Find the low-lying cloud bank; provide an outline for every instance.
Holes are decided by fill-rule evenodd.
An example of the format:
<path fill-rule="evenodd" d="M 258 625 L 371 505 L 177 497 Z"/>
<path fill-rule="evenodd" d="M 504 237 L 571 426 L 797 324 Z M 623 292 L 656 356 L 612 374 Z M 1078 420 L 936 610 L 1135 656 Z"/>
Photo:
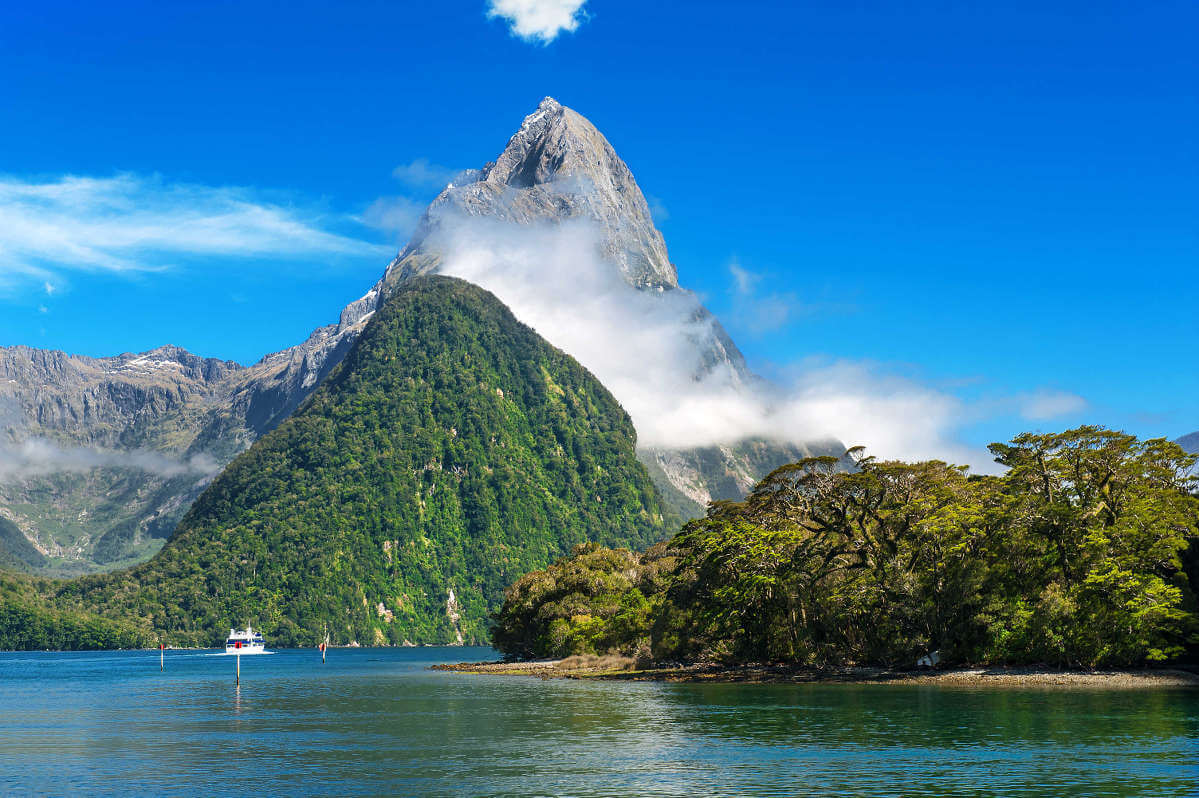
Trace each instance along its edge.
<path fill-rule="evenodd" d="M 959 429 L 981 411 L 954 395 L 912 379 L 887 373 L 876 365 L 850 362 L 806 363 L 789 369 L 791 376 L 781 381 L 745 380 L 726 364 L 713 368 L 704 362 L 704 342 L 714 338 L 713 319 L 702 311 L 698 297 L 686 290 L 644 291 L 630 287 L 600 255 L 599 230 L 583 221 L 541 226 L 515 225 L 480 218 L 443 216 L 430 244 L 447 255 L 439 271 L 474 282 L 496 294 L 520 319 L 579 360 L 609 388 L 633 418 L 642 447 L 685 448 L 731 443 L 753 436 L 798 443 L 834 438 L 848 445 L 864 444 L 877 456 L 910 459 L 940 459 L 995 470 L 988 453 L 960 442 Z M 1003 402 L 1009 411 L 1027 407 L 1027 418 L 1042 418 L 1079 407 L 1080 399 L 1064 394 L 1030 394 Z"/>
<path fill-rule="evenodd" d="M 124 452 L 87 447 L 63 447 L 48 439 L 34 438 L 13 446 L 0 449 L 0 482 L 9 482 L 26 478 L 56 473 L 84 473 L 95 468 L 106 467 L 135 469 L 166 478 L 188 475 L 203 477 L 212 475 L 219 471 L 219 464 L 207 454 L 198 454 L 186 459 L 173 458 L 158 452 L 139 450 Z"/>

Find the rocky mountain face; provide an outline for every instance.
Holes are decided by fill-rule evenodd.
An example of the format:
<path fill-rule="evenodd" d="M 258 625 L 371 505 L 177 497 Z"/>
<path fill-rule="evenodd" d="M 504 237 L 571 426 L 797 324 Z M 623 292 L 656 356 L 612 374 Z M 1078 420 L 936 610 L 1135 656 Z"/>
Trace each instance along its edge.
<path fill-rule="evenodd" d="M 685 298 L 702 324 L 693 341 L 697 380 L 714 373 L 749 391 L 756 380 L 733 341 L 700 302 L 679 283 L 661 234 L 654 226 L 648 204 L 629 169 L 602 134 L 585 117 L 547 97 L 525 121 L 494 162 L 462 174 L 431 203 L 410 243 L 391 262 L 377 285 L 342 311 L 338 323 L 315 330 L 306 341 L 246 367 L 228 361 L 200 358 L 174 346 L 108 358 L 89 358 L 24 347 L 0 348 L 0 517 L 13 523 L 49 562 L 42 571 L 68 573 L 108 568 L 145 558 L 158 549 L 202 489 L 233 457 L 285 420 L 345 356 L 375 312 L 409 279 L 441 270 L 447 254 L 445 232 L 462 217 L 520 226 L 585 222 L 598 227 L 597 255 L 638 291 L 666 302 Z M 644 447 L 637 452 L 670 505 L 684 517 L 699 515 L 709 500 L 739 498 L 770 469 L 808 454 L 841 454 L 838 442 L 802 444 L 755 440 L 684 449 Z"/>
<path fill-rule="evenodd" d="M 195 498 L 222 467 L 257 438 L 285 419 L 347 352 L 378 305 L 375 291 L 344 309 L 339 323 L 315 330 L 303 344 L 267 356 L 253 366 L 199 357 L 173 346 L 107 358 L 92 358 L 19 346 L 0 349 L 0 517 L 17 527 L 44 559 L 36 570 L 67 575 L 144 559 L 160 547 Z"/>
<path fill-rule="evenodd" d="M 1178 438 L 1177 443 L 1189 452 L 1199 454 L 1199 431 Z"/>
<path fill-rule="evenodd" d="M 597 222 L 602 230 L 600 254 L 616 268 L 625 280 L 636 287 L 659 290 L 678 289 L 677 271 L 668 258 L 664 239 L 652 222 L 649 206 L 628 168 L 609 143 L 587 119 L 547 97 L 533 114 L 529 115 L 496 160 L 478 169 L 465 171 L 440 193 L 425 213 L 411 242 L 388 268 L 386 282 L 401 281 L 417 273 L 434 271 L 441 259 L 436 236 L 448 220 L 459 214 L 524 225 L 547 221 L 558 223 L 579 218 Z"/>

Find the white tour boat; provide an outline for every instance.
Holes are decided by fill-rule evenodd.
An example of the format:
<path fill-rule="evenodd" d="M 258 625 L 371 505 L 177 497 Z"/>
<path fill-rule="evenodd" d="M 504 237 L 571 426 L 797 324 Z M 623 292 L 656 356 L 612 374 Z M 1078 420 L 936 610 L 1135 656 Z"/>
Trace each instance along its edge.
<path fill-rule="evenodd" d="M 248 625 L 244 631 L 231 629 L 225 644 L 225 654 L 248 655 L 270 653 L 265 651 L 265 643 L 261 632 L 256 632 Z"/>

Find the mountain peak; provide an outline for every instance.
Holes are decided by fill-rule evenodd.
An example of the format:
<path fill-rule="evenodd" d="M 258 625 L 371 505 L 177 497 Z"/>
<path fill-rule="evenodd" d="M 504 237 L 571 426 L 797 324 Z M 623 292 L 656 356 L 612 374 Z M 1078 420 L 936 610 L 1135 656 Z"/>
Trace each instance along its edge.
<path fill-rule="evenodd" d="M 557 100 L 550 96 L 546 96 L 541 100 L 536 111 L 525 118 L 525 123 L 541 114 L 548 114 L 561 112 L 565 108 Z"/>
<path fill-rule="evenodd" d="M 520 130 L 516 135 L 538 125 L 543 119 L 561 117 L 564 111 L 568 110 L 552 97 L 546 96 L 539 104 L 536 110 L 532 113 L 526 116 L 522 123 Z"/>
<path fill-rule="evenodd" d="M 547 96 L 525 119 L 496 160 L 479 169 L 467 171 L 436 198 L 426 212 L 413 239 L 388 271 L 395 271 L 400 279 L 435 270 L 440 258 L 433 238 L 455 214 L 495 219 L 519 224 L 554 223 L 575 219 L 588 219 L 597 223 L 601 231 L 600 250 L 604 258 L 614 264 L 628 283 L 640 288 L 677 288 L 677 272 L 670 262 L 662 235 L 654 226 L 647 201 L 626 164 L 599 130 L 582 115 Z"/>
<path fill-rule="evenodd" d="M 586 178 L 598 188 L 623 187 L 640 198 L 640 192 L 629 170 L 607 140 L 589 120 L 547 96 L 532 114 L 528 115 L 495 162 L 483 170 L 483 180 L 523 188 L 531 188 L 570 178 Z M 558 190 L 577 191 L 581 186 L 556 186 Z"/>

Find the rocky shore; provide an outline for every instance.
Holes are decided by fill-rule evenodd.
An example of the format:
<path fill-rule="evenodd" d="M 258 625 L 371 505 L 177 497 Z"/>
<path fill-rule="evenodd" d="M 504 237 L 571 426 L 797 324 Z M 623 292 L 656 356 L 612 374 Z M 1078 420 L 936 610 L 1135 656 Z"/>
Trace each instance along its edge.
<path fill-rule="evenodd" d="M 727 666 L 712 663 L 639 668 L 632 658 L 609 657 L 571 657 L 566 659 L 523 662 L 485 662 L 435 665 L 433 669 L 464 673 L 529 676 L 548 678 L 708 683 L 792 683 L 903 684 L 957 687 L 1127 689 L 1199 687 L 1199 674 L 1174 669 L 1112 670 L 1065 670 L 1031 667 L 1008 668 L 1004 667 L 915 671 L 860 667 L 856 668 L 818 669 L 770 665 Z"/>

